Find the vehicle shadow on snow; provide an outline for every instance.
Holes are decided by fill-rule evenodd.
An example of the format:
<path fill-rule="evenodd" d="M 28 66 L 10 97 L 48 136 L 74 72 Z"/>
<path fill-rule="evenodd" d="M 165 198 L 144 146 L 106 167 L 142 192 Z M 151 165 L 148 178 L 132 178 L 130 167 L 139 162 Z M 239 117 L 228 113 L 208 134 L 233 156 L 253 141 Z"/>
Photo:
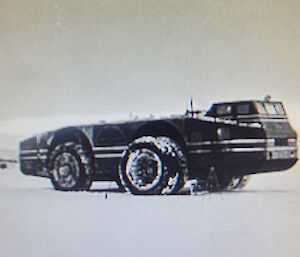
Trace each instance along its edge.
<path fill-rule="evenodd" d="M 210 191 L 201 191 L 193 192 L 187 189 L 178 193 L 177 195 L 185 195 L 196 196 L 215 195 L 228 195 L 233 194 L 231 195 L 237 194 L 235 195 L 242 194 L 300 194 L 300 191 L 298 190 L 278 189 L 262 189 L 236 190 L 227 190 L 208 192 Z"/>
<path fill-rule="evenodd" d="M 300 191 L 296 190 L 274 189 L 251 189 L 245 190 L 247 189 L 241 190 L 227 190 L 210 192 L 208 191 L 200 191 L 194 192 L 188 189 L 189 188 L 184 188 L 183 190 L 176 194 L 170 196 L 195 196 L 199 197 L 207 195 L 215 195 L 246 194 L 300 194 Z M 121 189 L 117 187 L 102 187 L 104 186 L 100 187 L 92 188 L 86 191 L 82 191 L 82 192 L 93 193 L 126 194 L 130 194 L 127 192 L 125 192 Z M 56 191 L 54 188 L 48 187 L 43 189 L 46 189 L 44 190 Z M 158 196 L 162 196 L 164 197 L 168 195 L 156 195 Z"/>
<path fill-rule="evenodd" d="M 223 193 L 234 194 L 244 194 L 248 193 L 253 194 L 258 194 L 265 193 L 263 194 L 273 193 L 271 194 L 276 193 L 282 194 L 285 193 L 300 193 L 300 191 L 294 190 L 276 189 L 248 189 L 250 190 L 246 190 L 230 191 L 223 191 Z"/>
<path fill-rule="evenodd" d="M 292 190 L 272 189 L 260 189 L 262 190 L 256 189 L 258 190 L 249 190 L 229 191 L 223 191 L 209 192 L 207 191 L 191 192 L 188 190 L 184 190 L 176 194 L 169 196 L 199 196 L 225 194 L 225 195 L 236 194 L 287 194 L 300 194 L 300 191 Z M 86 192 L 99 193 L 118 193 L 129 194 L 117 188 L 112 188 L 110 189 L 92 189 Z M 159 196 L 168 196 L 166 195 L 156 195 Z"/>
<path fill-rule="evenodd" d="M 125 192 L 118 188 L 111 188 L 107 189 L 91 189 L 86 192 L 97 193 L 125 193 Z"/>
<path fill-rule="evenodd" d="M 118 188 L 97 188 L 93 189 L 78 191 L 73 191 L 75 192 L 79 192 L 96 193 L 125 193 L 125 192 Z M 45 187 L 44 189 L 46 190 L 58 192 L 69 192 L 67 191 L 62 191 L 56 190 L 52 187 Z"/>

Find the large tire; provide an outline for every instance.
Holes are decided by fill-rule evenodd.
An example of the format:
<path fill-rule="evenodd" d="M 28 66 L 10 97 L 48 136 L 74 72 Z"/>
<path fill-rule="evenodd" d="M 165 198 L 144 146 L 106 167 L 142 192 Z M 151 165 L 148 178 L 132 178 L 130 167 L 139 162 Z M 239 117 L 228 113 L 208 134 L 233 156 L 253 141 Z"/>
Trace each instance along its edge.
<path fill-rule="evenodd" d="M 67 191 L 89 190 L 91 186 L 92 182 L 92 166 L 90 157 L 81 145 L 72 142 L 68 142 L 59 145 L 52 151 L 49 157 L 49 163 L 48 165 L 50 177 L 53 185 L 56 190 Z"/>
<path fill-rule="evenodd" d="M 171 152 L 171 156 L 173 157 L 170 164 L 171 172 L 169 173 L 169 177 L 167 185 L 162 191 L 161 193 L 164 194 L 177 194 L 184 186 L 188 178 L 188 175 L 187 160 L 184 153 L 181 148 L 179 144 L 175 141 L 167 137 L 159 137 L 158 140 L 160 140 L 165 143 L 168 148 L 168 151 Z"/>
<path fill-rule="evenodd" d="M 176 193 L 184 184 L 187 174 L 186 161 L 182 152 L 176 142 L 166 137 L 160 137 L 144 136 L 133 141 L 124 153 L 119 166 L 119 175 L 121 182 L 125 189 L 133 194 L 149 194 L 153 195 L 162 194 L 169 194 Z"/>

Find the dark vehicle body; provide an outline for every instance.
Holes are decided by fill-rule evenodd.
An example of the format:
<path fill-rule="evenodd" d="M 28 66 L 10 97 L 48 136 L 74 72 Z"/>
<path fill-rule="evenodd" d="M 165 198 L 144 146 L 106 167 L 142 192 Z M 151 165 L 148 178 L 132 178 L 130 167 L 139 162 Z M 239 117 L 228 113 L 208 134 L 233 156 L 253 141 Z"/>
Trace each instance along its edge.
<path fill-rule="evenodd" d="M 156 138 L 162 137 L 168 138 L 178 145 L 186 159 L 187 173 L 184 180 L 194 178 L 205 181 L 211 171 L 215 171 L 219 178 L 226 178 L 240 177 L 251 174 L 285 170 L 293 166 L 297 160 L 297 135 L 290 125 L 285 111 L 281 102 L 259 101 L 239 101 L 237 102 L 217 103 L 212 105 L 206 113 L 202 113 L 191 111 L 184 115 L 161 119 L 154 119 L 136 120 L 117 123 L 106 123 L 64 128 L 38 135 L 25 140 L 20 143 L 20 168 L 24 174 L 37 176 L 50 177 L 49 168 L 52 153 L 58 145 L 69 142 L 82 146 L 90 161 L 92 181 L 98 180 L 120 181 L 120 163 L 129 147 L 136 139 L 149 137 Z"/>

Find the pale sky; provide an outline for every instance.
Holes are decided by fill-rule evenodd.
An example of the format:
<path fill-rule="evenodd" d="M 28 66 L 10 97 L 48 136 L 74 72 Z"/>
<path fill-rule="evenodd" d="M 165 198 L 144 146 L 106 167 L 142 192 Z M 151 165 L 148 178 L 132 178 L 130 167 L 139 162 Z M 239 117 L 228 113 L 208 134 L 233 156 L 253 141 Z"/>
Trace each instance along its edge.
<path fill-rule="evenodd" d="M 261 98 L 270 93 L 274 99 L 284 101 L 293 123 L 298 123 L 298 112 L 300 93 L 300 50 L 300 1 L 296 0 L 225 0 L 100 0 L 43 0 L 1 0 L 0 17 L 0 84 L 1 88 L 0 101 L 0 134 L 14 131 L 18 132 L 25 128 L 33 133 L 39 131 L 38 126 L 45 128 L 49 122 L 67 117 L 83 119 L 94 117 L 98 120 L 121 116 L 128 117 L 129 113 L 141 115 L 168 113 L 184 113 L 189 97 L 193 96 L 197 107 L 206 108 L 215 101 Z"/>

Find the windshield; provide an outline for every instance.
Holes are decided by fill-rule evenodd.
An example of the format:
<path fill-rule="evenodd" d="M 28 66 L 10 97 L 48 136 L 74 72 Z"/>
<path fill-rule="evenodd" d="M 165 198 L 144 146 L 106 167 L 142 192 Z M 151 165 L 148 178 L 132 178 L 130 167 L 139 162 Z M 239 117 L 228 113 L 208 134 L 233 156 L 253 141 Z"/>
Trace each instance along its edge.
<path fill-rule="evenodd" d="M 257 110 L 259 114 L 280 115 L 285 115 L 285 112 L 282 103 L 278 102 L 256 102 L 255 105 L 256 103 Z"/>

